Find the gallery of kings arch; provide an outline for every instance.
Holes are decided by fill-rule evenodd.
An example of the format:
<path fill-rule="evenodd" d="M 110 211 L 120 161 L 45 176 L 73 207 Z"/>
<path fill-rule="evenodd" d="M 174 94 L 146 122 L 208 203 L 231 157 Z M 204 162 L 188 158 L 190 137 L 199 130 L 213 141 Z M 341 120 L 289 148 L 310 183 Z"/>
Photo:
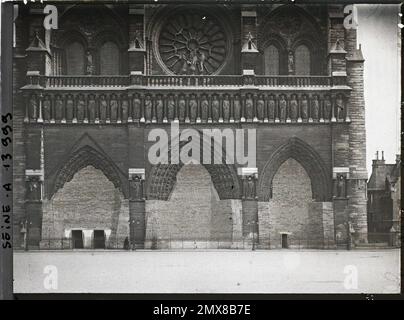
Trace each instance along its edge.
<path fill-rule="evenodd" d="M 58 28 L 47 30 L 43 25 L 45 14 L 41 2 L 18 6 L 15 22 L 14 65 L 14 231 L 15 247 L 42 248 L 123 248 L 126 241 L 138 248 L 245 248 L 246 242 L 262 249 L 285 247 L 333 248 L 352 235 L 354 242 L 367 242 L 365 139 L 365 111 L 363 87 L 364 61 L 355 28 L 344 28 L 344 7 L 340 5 L 285 5 L 265 3 L 257 5 L 162 5 L 119 4 L 79 5 L 57 4 Z M 156 128 L 166 130 L 168 135 L 173 121 L 182 129 L 256 129 L 256 167 L 248 167 L 238 164 L 151 164 L 146 156 L 153 143 L 148 140 L 149 133 Z"/>

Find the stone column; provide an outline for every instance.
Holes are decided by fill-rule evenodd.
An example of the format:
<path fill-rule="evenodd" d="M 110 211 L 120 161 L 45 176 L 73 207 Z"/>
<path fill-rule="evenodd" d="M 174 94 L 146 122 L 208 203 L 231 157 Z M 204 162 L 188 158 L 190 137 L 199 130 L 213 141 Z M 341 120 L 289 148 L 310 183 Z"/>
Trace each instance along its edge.
<path fill-rule="evenodd" d="M 141 168 L 129 168 L 129 219 L 130 241 L 133 249 L 140 249 L 144 248 L 146 226 L 145 207 L 144 181 L 145 179 L 145 169 Z"/>
<path fill-rule="evenodd" d="M 43 200 L 43 171 L 39 169 L 28 169 L 25 171 L 26 191 L 26 199 L 25 203 L 26 213 L 26 238 L 25 249 L 27 250 L 31 248 L 35 249 L 39 248 L 41 238 L 42 218 L 43 208 L 42 204 Z"/>

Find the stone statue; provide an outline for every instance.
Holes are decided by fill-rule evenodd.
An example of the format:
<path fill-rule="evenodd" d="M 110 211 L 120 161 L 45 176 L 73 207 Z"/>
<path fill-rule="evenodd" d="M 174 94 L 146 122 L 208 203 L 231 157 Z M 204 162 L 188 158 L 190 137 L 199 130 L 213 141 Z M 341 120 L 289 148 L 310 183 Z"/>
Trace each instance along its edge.
<path fill-rule="evenodd" d="M 175 102 L 173 96 L 170 95 L 170 96 L 167 103 L 167 117 L 168 121 L 170 121 L 174 120 L 175 114 Z"/>
<path fill-rule="evenodd" d="M 50 97 L 46 95 L 43 102 L 43 119 L 46 123 L 47 122 L 51 119 L 51 104 Z"/>
<path fill-rule="evenodd" d="M 250 120 L 254 117 L 252 117 L 253 111 L 253 100 L 251 94 L 247 94 L 246 100 L 245 103 L 245 116 L 246 120 Z"/>
<path fill-rule="evenodd" d="M 316 94 L 313 98 L 312 104 L 311 117 L 316 120 L 319 118 L 319 113 L 320 105 L 319 100 L 317 95 Z"/>
<path fill-rule="evenodd" d="M 257 112 L 256 116 L 259 120 L 263 120 L 264 116 L 264 113 L 265 103 L 264 99 L 262 95 L 260 95 L 257 101 Z"/>
<path fill-rule="evenodd" d="M 225 94 L 223 98 L 223 102 L 222 106 L 223 110 L 223 118 L 224 122 L 228 122 L 230 117 L 230 103 L 228 94 Z"/>
<path fill-rule="evenodd" d="M 79 95 L 77 102 L 77 115 L 76 117 L 78 121 L 83 121 L 85 116 L 85 103 L 84 99 L 82 95 Z"/>
<path fill-rule="evenodd" d="M 71 121 L 73 119 L 74 115 L 74 104 L 73 97 L 71 95 L 68 95 L 67 99 L 66 97 L 66 116 L 67 120 Z"/>
<path fill-rule="evenodd" d="M 284 95 L 281 95 L 279 103 L 279 117 L 281 121 L 285 121 L 286 120 L 286 116 L 287 102 Z"/>
<path fill-rule="evenodd" d="M 192 94 L 190 98 L 189 104 L 190 112 L 190 121 L 195 122 L 197 117 L 198 107 L 195 95 Z"/>
<path fill-rule="evenodd" d="M 305 120 L 308 118 L 308 100 L 306 95 L 303 95 L 301 102 L 301 117 L 304 121 Z"/>
<path fill-rule="evenodd" d="M 105 121 L 107 117 L 107 103 L 105 95 L 101 95 L 100 98 L 99 106 L 100 110 L 100 115 L 99 113 L 100 120 Z"/>
<path fill-rule="evenodd" d="M 97 116 L 96 113 L 96 102 L 93 95 L 92 94 L 89 98 L 88 103 L 88 120 L 91 122 L 93 122 Z"/>
<path fill-rule="evenodd" d="M 37 97 L 35 95 L 31 95 L 30 102 L 29 100 L 30 117 L 31 119 L 36 120 L 38 117 L 38 110 Z"/>
<path fill-rule="evenodd" d="M 118 107 L 119 109 L 118 104 L 117 98 L 114 94 L 111 98 L 110 103 L 110 119 L 112 122 L 116 122 L 118 118 L 118 111 L 119 113 Z"/>
<path fill-rule="evenodd" d="M 86 74 L 89 75 L 93 75 L 95 72 L 95 68 L 93 60 L 93 57 L 90 51 L 87 51 L 86 54 Z"/>
<path fill-rule="evenodd" d="M 344 118 L 344 109 L 343 100 L 341 95 L 338 95 L 335 102 L 337 111 L 337 117 L 339 120 L 343 120 Z"/>
<path fill-rule="evenodd" d="M 63 101 L 60 96 L 57 96 L 55 102 L 55 109 L 54 107 L 55 113 L 55 119 L 58 120 L 62 120 L 64 118 Z"/>
<path fill-rule="evenodd" d="M 122 112 L 121 119 L 122 121 L 126 122 L 128 119 L 129 110 L 127 97 L 126 96 L 122 98 L 121 107 L 121 114 Z"/>
<path fill-rule="evenodd" d="M 134 119 L 138 120 L 140 119 L 142 115 L 141 108 L 141 101 L 137 95 L 135 95 L 133 101 L 133 113 Z"/>
<path fill-rule="evenodd" d="M 38 177 L 30 177 L 28 182 L 26 183 L 28 184 L 27 189 L 27 199 L 31 201 L 40 201 L 41 199 L 41 184 Z"/>
<path fill-rule="evenodd" d="M 239 122 L 241 114 L 241 108 L 239 96 L 235 96 L 234 101 L 234 120 Z"/>
<path fill-rule="evenodd" d="M 203 121 L 207 121 L 209 113 L 209 102 L 206 96 L 204 95 L 201 102 L 201 118 Z"/>
<path fill-rule="evenodd" d="M 143 185 L 141 177 L 137 175 L 135 175 L 130 181 L 130 195 L 132 200 L 143 200 Z"/>
<path fill-rule="evenodd" d="M 219 113 L 220 103 L 216 95 L 213 96 L 212 105 L 212 117 L 213 121 L 218 121 L 219 117 Z"/>
<path fill-rule="evenodd" d="M 346 183 L 344 175 L 338 175 L 337 180 L 337 197 L 341 198 L 345 198 L 346 196 Z"/>
<path fill-rule="evenodd" d="M 325 120 L 329 120 L 331 116 L 331 102 L 329 97 L 327 96 L 324 100 L 324 118 Z"/>
<path fill-rule="evenodd" d="M 270 120 L 274 120 L 275 116 L 275 101 L 272 96 L 271 97 L 268 102 L 268 117 Z"/>
<path fill-rule="evenodd" d="M 183 122 L 185 121 L 186 111 L 186 102 L 184 97 L 182 95 L 179 99 L 178 106 L 179 119 L 182 123 Z"/>
<path fill-rule="evenodd" d="M 294 56 L 292 51 L 289 51 L 288 56 L 288 70 L 289 74 L 293 74 L 294 72 Z"/>
<path fill-rule="evenodd" d="M 156 103 L 155 110 L 156 108 L 157 115 L 156 117 L 158 122 L 161 123 L 163 119 L 163 112 L 164 104 L 161 96 L 159 95 L 157 98 Z"/>
<path fill-rule="evenodd" d="M 290 114 L 289 116 L 292 120 L 296 120 L 298 116 L 298 104 L 297 99 L 295 94 L 293 94 L 290 101 Z"/>
<path fill-rule="evenodd" d="M 245 185 L 244 192 L 244 198 L 247 199 L 255 199 L 255 181 L 253 177 L 254 176 L 247 176 L 249 177 L 245 180 L 244 187 Z"/>
<path fill-rule="evenodd" d="M 152 118 L 152 101 L 150 96 L 148 94 L 145 99 L 145 118 L 146 122 L 150 122 Z"/>

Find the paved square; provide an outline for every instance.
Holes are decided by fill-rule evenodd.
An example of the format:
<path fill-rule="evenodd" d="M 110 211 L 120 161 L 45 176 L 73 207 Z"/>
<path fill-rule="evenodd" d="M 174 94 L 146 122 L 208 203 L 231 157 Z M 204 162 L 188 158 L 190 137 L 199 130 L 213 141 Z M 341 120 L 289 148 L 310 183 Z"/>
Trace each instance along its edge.
<path fill-rule="evenodd" d="M 385 250 L 347 251 L 319 251 L 309 250 L 293 251 L 289 250 L 245 251 L 216 250 L 212 251 L 102 251 L 16 252 L 14 256 L 14 293 L 50 293 L 54 292 L 91 293 L 398 293 L 400 289 L 400 250 Z M 51 282 L 57 278 L 57 289 L 52 288 Z"/>

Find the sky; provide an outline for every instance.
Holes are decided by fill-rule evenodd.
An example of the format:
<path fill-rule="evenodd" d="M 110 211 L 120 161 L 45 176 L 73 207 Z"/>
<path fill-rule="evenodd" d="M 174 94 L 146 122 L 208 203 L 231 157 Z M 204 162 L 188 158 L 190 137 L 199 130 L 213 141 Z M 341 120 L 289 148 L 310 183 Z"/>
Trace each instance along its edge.
<path fill-rule="evenodd" d="M 400 76 L 401 60 L 400 55 L 399 18 L 399 5 L 365 5 L 356 5 L 358 14 L 358 27 L 357 31 L 358 41 L 362 46 L 362 51 L 365 59 L 364 78 L 367 142 L 367 169 L 370 177 L 372 159 L 374 159 L 378 149 L 380 158 L 383 149 L 387 163 L 395 163 L 395 154 L 400 153 L 400 103 L 401 97 Z"/>

